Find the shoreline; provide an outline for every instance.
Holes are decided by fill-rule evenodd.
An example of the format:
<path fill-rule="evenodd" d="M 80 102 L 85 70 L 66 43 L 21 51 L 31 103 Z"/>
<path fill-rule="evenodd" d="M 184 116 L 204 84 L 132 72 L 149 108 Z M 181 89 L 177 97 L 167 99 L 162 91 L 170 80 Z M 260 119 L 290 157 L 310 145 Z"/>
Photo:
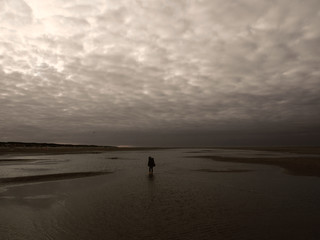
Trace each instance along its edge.
<path fill-rule="evenodd" d="M 7 155 L 22 155 L 26 154 L 37 155 L 49 155 L 70 154 L 99 154 L 104 152 L 125 151 L 141 151 L 162 150 L 169 149 L 171 148 L 143 147 L 98 147 L 100 146 L 94 147 L 84 147 L 79 146 L 75 147 L 13 147 L 15 148 L 9 147 L 0 147 L 0 156 Z"/>
<path fill-rule="evenodd" d="M 95 147 L 50 147 L 46 148 L 32 147 L 22 147 L 8 148 L 2 147 L 4 148 L 0 148 L 0 155 L 20 155 L 27 154 L 38 155 L 65 154 L 87 153 L 99 153 L 107 151 L 113 151 L 115 150 L 111 148 Z"/>
<path fill-rule="evenodd" d="M 195 155 L 193 157 L 210 159 L 216 161 L 242 163 L 271 165 L 280 167 L 286 170 L 288 174 L 299 176 L 313 176 L 320 177 L 320 152 L 320 147 L 229 147 L 212 147 L 207 149 L 245 150 L 262 151 L 267 151 L 289 153 L 293 153 L 309 155 L 319 155 L 319 156 L 307 156 L 287 157 L 267 158 L 269 157 L 257 158 L 229 157 L 224 157 L 212 155 L 200 156 Z M 129 147 L 83 146 L 56 146 L 54 147 L 0 147 L 0 156 L 9 155 L 13 155 L 17 156 L 22 155 L 49 155 L 72 154 L 99 154 L 105 152 L 132 151 L 147 151 L 158 150 L 173 149 L 173 148 L 155 147 Z M 194 149 L 193 147 L 188 149 Z"/>

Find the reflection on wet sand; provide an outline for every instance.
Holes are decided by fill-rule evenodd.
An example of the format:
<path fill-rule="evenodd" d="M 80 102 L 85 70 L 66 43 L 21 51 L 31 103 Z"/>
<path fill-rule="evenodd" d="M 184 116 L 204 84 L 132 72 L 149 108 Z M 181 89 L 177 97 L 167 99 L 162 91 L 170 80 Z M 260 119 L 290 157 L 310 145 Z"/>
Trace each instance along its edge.
<path fill-rule="evenodd" d="M 101 172 L 76 172 L 62 173 L 52 174 L 40 175 L 26 176 L 14 177 L 4 178 L 0 178 L 0 183 L 6 183 L 35 182 L 52 181 L 70 179 L 88 177 L 107 174 L 112 173 L 110 172 L 103 171 Z"/>
<path fill-rule="evenodd" d="M 307 176 L 315 176 L 320 177 L 320 157 L 302 157 L 298 156 L 287 158 L 289 157 L 274 157 L 270 158 L 266 157 L 261 158 L 255 157 L 232 157 L 210 156 L 195 156 L 193 157 L 211 159 L 215 161 L 227 162 L 242 163 L 260 164 L 269 165 L 273 165 L 281 167 L 287 170 L 287 173 L 294 175 Z"/>
<path fill-rule="evenodd" d="M 228 169 L 224 170 L 216 169 L 218 170 L 212 169 L 198 169 L 193 171 L 197 171 L 204 172 L 221 173 L 243 173 L 252 171 L 253 170 L 243 169 Z"/>
<path fill-rule="evenodd" d="M 50 155 L 47 166 L 43 157 L 32 157 L 35 162 L 18 162 L 22 165 L 1 165 L 0 178 L 0 238 L 20 240 L 49 239 L 69 240 L 74 239 L 82 240 L 91 239 L 149 239 L 157 240 L 166 239 L 213 239 L 217 240 L 242 239 L 267 239 L 280 240 L 320 239 L 320 231 L 318 227 L 320 220 L 320 207 L 320 177 L 300 177 L 287 175 L 272 165 L 244 164 L 240 162 L 213 161 L 200 157 L 194 157 L 195 153 L 189 153 L 185 150 L 172 150 L 117 152 L 98 154 Z M 151 154 L 157 158 L 157 167 L 154 175 L 149 175 L 145 160 Z M 221 154 L 231 156 L 266 155 L 259 152 L 241 151 L 237 150 L 228 152 L 224 149 Z M 197 155 L 208 156 L 208 152 L 196 148 Z M 38 167 L 41 171 L 34 171 Z"/>

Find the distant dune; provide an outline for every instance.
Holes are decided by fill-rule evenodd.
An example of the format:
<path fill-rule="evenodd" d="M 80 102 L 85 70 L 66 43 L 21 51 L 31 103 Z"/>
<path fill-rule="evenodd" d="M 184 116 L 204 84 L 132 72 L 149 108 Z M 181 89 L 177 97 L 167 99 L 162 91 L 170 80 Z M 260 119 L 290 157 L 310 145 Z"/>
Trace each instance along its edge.
<path fill-rule="evenodd" d="M 42 143 L 26 142 L 0 142 L 0 147 L 7 147 L 11 148 L 16 147 L 95 147 L 113 148 L 117 148 L 113 146 L 103 146 L 93 145 L 67 144 L 46 143 Z"/>

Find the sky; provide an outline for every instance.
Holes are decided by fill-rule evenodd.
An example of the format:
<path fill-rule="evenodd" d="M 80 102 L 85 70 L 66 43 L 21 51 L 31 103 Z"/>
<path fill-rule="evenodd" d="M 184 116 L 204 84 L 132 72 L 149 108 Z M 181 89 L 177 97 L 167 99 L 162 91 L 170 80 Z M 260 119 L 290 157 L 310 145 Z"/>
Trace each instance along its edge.
<path fill-rule="evenodd" d="M 235 146 L 258 145 L 320 145 L 320 0 L 312 0 L 155 0 L 0 0 L 0 141 L 48 142 L 82 144 L 142 146 Z"/>

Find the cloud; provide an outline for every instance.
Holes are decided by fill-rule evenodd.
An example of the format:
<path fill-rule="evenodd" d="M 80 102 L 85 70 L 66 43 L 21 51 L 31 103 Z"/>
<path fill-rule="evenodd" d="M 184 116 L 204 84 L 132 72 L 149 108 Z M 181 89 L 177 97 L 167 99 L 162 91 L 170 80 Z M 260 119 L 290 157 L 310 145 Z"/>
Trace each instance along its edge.
<path fill-rule="evenodd" d="M 75 135 L 94 131 L 100 133 L 100 137 L 90 136 L 89 142 L 113 144 L 107 133 L 120 140 L 120 134 L 124 139 L 134 132 L 164 133 L 177 132 L 176 143 L 183 139 L 186 132 L 214 132 L 203 141 L 209 143 L 212 135 L 221 131 L 230 136 L 238 131 L 259 132 L 285 130 L 293 134 L 302 132 L 307 128 L 319 129 L 319 49 L 320 31 L 318 27 L 320 2 L 315 0 L 299 1 L 278 1 L 264 2 L 253 0 L 227 1 L 218 0 L 137 1 L 76 1 L 0 0 L 0 94 L 1 106 L 0 129 L 4 134 L 1 140 L 21 138 L 50 141 L 77 141 Z"/>

